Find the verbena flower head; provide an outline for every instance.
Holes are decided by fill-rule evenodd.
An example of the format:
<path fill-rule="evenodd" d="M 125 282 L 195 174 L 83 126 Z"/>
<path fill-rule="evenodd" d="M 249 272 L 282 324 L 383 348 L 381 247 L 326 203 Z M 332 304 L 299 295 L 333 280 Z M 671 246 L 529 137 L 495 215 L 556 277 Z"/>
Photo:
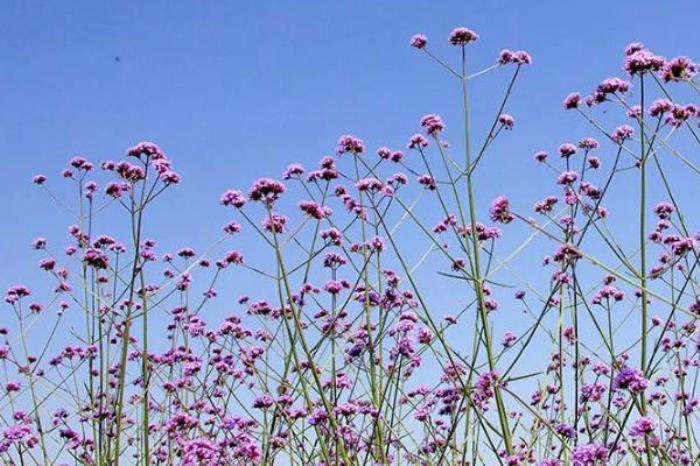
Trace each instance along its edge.
<path fill-rule="evenodd" d="M 532 63 L 532 59 L 529 53 L 522 50 L 514 51 L 507 49 L 505 49 L 500 52 L 498 62 L 503 65 L 510 64 L 515 64 L 519 65 L 530 64 Z"/>
<path fill-rule="evenodd" d="M 358 155 L 362 154 L 364 151 L 364 142 L 360 139 L 350 135 L 344 135 L 339 138 L 336 151 L 338 154 L 351 153 Z"/>
<path fill-rule="evenodd" d="M 564 108 L 567 109 L 573 109 L 578 108 L 579 104 L 581 100 L 581 96 L 580 93 L 571 93 L 564 99 L 563 104 Z"/>
<path fill-rule="evenodd" d="M 435 136 L 441 132 L 444 128 L 444 124 L 440 116 L 436 114 L 427 114 L 420 119 L 420 124 L 426 131 L 430 136 Z"/>
<path fill-rule="evenodd" d="M 665 62 L 665 59 L 646 50 L 640 49 L 626 56 L 623 68 L 628 74 L 633 75 L 642 74 L 648 72 L 655 72 L 661 69 Z"/>
<path fill-rule="evenodd" d="M 449 36 L 449 42 L 453 45 L 465 45 L 471 42 L 477 41 L 479 37 L 477 33 L 465 27 L 458 27 L 451 32 Z"/>
<path fill-rule="evenodd" d="M 507 197 L 503 196 L 498 196 L 492 203 L 489 210 L 491 220 L 495 222 L 506 224 L 511 222 L 515 217 L 509 210 L 509 201 Z"/>
<path fill-rule="evenodd" d="M 252 186 L 250 190 L 249 196 L 252 201 L 259 201 L 269 206 L 279 199 L 280 196 L 284 193 L 286 189 L 283 183 L 269 178 L 260 178 Z"/>
<path fill-rule="evenodd" d="M 615 377 L 613 383 L 614 388 L 621 390 L 627 390 L 634 394 L 641 393 L 647 389 L 649 382 L 638 369 L 627 366 L 624 366 Z"/>
<path fill-rule="evenodd" d="M 159 146 L 154 143 L 148 141 L 144 141 L 139 143 L 132 147 L 127 150 L 127 155 L 133 157 L 138 157 L 145 156 L 150 157 L 156 159 L 161 159 L 165 157 L 165 153 L 161 149 Z"/>
<path fill-rule="evenodd" d="M 247 200 L 245 196 L 242 192 L 234 190 L 228 190 L 221 195 L 220 199 L 220 203 L 225 206 L 230 206 L 241 209 L 245 204 Z"/>
<path fill-rule="evenodd" d="M 410 40 L 410 45 L 415 48 L 418 49 L 422 49 L 426 47 L 427 43 L 427 37 L 423 34 L 415 34 Z"/>
<path fill-rule="evenodd" d="M 699 65 L 688 58 L 684 56 L 679 56 L 667 61 L 662 68 L 660 72 L 663 79 L 667 82 L 674 82 L 691 80 L 696 76 L 700 69 L 700 65 Z"/>

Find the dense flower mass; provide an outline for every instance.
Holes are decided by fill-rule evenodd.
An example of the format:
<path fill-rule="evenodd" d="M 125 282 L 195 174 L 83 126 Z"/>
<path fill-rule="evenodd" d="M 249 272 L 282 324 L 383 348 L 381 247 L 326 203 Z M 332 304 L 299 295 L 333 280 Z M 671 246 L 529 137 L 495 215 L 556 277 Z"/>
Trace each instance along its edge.
<path fill-rule="evenodd" d="M 567 135 L 572 142 L 542 141 L 548 151 L 531 152 L 515 130 L 511 111 L 519 77 L 532 58 L 524 51 L 505 50 L 483 70 L 466 76 L 466 51 L 448 47 L 462 66 L 424 49 L 423 58 L 436 61 L 455 81 L 465 125 L 453 133 L 436 113 L 413 121 L 405 156 L 391 141 L 368 141 L 344 134 L 318 163 L 280 163 L 281 180 L 261 177 L 247 190 L 228 189 L 218 197 L 223 209 L 190 212 L 165 200 L 181 179 L 163 150 L 151 141 L 128 148 L 124 160 L 95 164 L 84 156 L 72 157 L 56 179 L 71 189 L 54 189 L 54 178 L 38 174 L 30 181 L 62 208 L 45 217 L 71 216 L 62 239 L 38 231 L 23 242 L 38 277 L 27 279 L 28 285 L 7 283 L 0 334 L 0 463 L 11 465 L 324 465 L 498 465 L 515 466 L 692 465 L 698 463 L 700 339 L 698 283 L 700 228 L 695 210 L 698 170 L 692 152 L 698 145 L 697 64 L 685 56 L 667 60 L 632 42 L 623 52 L 621 66 L 631 81 L 608 77 L 587 98 L 576 92 L 564 97 L 562 118 L 581 118 L 590 131 Z M 507 73 L 510 85 L 489 111 L 472 111 L 466 80 L 489 73 Z M 479 36 L 468 28 L 456 28 L 448 40 L 457 47 L 473 43 Z M 214 220 L 207 245 L 189 244 L 183 236 L 193 228 L 204 230 Z M 420 33 L 409 40 L 412 48 L 426 49 L 427 38 Z M 24 268 L 7 268 L 8 280 L 25 276 Z"/>

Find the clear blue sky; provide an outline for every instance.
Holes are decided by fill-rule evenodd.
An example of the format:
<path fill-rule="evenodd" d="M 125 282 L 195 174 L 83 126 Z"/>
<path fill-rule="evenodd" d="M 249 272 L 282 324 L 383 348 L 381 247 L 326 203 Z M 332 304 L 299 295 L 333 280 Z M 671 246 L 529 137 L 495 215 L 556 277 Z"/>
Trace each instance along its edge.
<path fill-rule="evenodd" d="M 552 149 L 562 142 L 591 134 L 574 116 L 561 111 L 561 99 L 571 90 L 589 90 L 607 76 L 620 74 L 622 49 L 631 41 L 642 41 L 658 54 L 698 56 L 700 1 L 533 1 L 526 2 L 508 1 L 367 1 L 187 2 L 183 1 L 61 2 L 4 2 L 0 10 L 0 154 L 4 174 L 0 190 L 2 225 L 0 284 L 35 283 L 39 275 L 29 243 L 40 234 L 65 245 L 65 225 L 72 221 L 48 203 L 46 197 L 29 182 L 35 172 L 47 173 L 55 184 L 68 157 L 81 154 L 95 161 L 122 158 L 125 148 L 141 140 L 153 140 L 166 150 L 185 179 L 152 219 L 172 246 L 184 246 L 182 238 L 200 249 L 213 240 L 225 218 L 216 202 L 221 191 L 231 187 L 245 188 L 258 176 L 277 176 L 293 160 L 309 166 L 333 150 L 338 135 L 351 132 L 363 138 L 372 150 L 379 146 L 402 147 L 423 113 L 438 112 L 457 126 L 459 107 L 454 83 L 444 72 L 408 46 L 409 36 L 423 31 L 440 54 L 455 53 L 446 43 L 447 34 L 454 26 L 465 25 L 478 31 L 482 39 L 474 46 L 475 62 L 490 65 L 502 48 L 523 48 L 534 56 L 534 64 L 526 69 L 509 110 L 516 117 L 516 130 L 498 147 L 505 162 L 502 169 L 492 168 L 479 183 L 485 198 L 505 192 L 527 192 L 521 207 L 528 207 L 541 192 L 528 193 L 522 182 L 537 176 L 530 155 L 541 147 Z M 475 106 L 494 113 L 489 99 L 502 88 L 505 74 L 475 84 Z"/>

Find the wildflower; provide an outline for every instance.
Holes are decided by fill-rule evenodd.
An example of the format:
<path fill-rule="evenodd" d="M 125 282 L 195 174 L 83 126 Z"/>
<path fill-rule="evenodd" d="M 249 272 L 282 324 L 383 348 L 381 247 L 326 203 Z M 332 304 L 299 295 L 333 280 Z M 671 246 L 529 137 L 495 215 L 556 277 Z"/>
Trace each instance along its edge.
<path fill-rule="evenodd" d="M 618 78 L 607 78 L 599 84 L 591 99 L 592 99 L 591 103 L 601 103 L 608 99 L 608 95 L 627 92 L 630 87 L 630 82 Z"/>
<path fill-rule="evenodd" d="M 83 157 L 77 156 L 70 159 L 69 164 L 73 167 L 79 170 L 86 171 L 86 172 L 92 170 L 93 166 L 94 165 Z"/>
<path fill-rule="evenodd" d="M 513 214 L 509 212 L 509 200 L 504 196 L 498 196 L 492 203 L 489 210 L 491 221 L 507 224 L 511 222 L 515 218 Z"/>
<path fill-rule="evenodd" d="M 328 241 L 333 244 L 338 246 L 342 244 L 343 234 L 338 229 L 334 228 L 329 229 L 325 230 L 320 233 L 321 238 Z"/>
<path fill-rule="evenodd" d="M 420 124 L 426 131 L 428 135 L 435 136 L 441 132 L 444 128 L 444 124 L 440 116 L 436 114 L 427 114 L 421 118 Z"/>
<path fill-rule="evenodd" d="M 512 129 L 514 125 L 514 119 L 511 115 L 507 114 L 502 114 L 498 116 L 498 121 L 504 128 L 508 129 Z"/>
<path fill-rule="evenodd" d="M 337 151 L 338 155 L 349 152 L 358 155 L 364 152 L 364 142 L 360 139 L 350 135 L 344 135 L 339 138 L 337 145 Z"/>
<path fill-rule="evenodd" d="M 458 27 L 451 32 L 449 36 L 449 42 L 453 45 L 465 45 L 471 42 L 478 40 L 479 36 L 473 31 L 467 28 L 463 27 Z"/>
<path fill-rule="evenodd" d="M 619 144 L 621 144 L 626 140 L 631 138 L 634 133 L 634 129 L 627 125 L 622 125 L 614 130 L 612 137 L 613 141 Z"/>
<path fill-rule="evenodd" d="M 319 220 L 323 219 L 329 216 L 332 212 L 330 208 L 323 206 L 319 206 L 316 202 L 310 201 L 302 201 L 298 204 L 301 211 L 313 218 Z"/>
<path fill-rule="evenodd" d="M 508 64 L 516 64 L 520 65 L 527 64 L 532 64 L 532 59 L 530 54 L 522 50 L 514 51 L 507 49 L 505 49 L 500 52 L 498 62 L 503 65 Z"/>
<path fill-rule="evenodd" d="M 165 157 L 164 153 L 159 146 L 151 142 L 145 141 L 139 143 L 132 147 L 127 150 L 127 155 L 134 157 L 139 157 L 143 155 L 150 157 L 154 159 L 161 159 Z"/>
<path fill-rule="evenodd" d="M 249 195 L 250 199 L 254 201 L 260 201 L 264 203 L 268 206 L 270 206 L 284 193 L 286 188 L 281 182 L 267 178 L 261 178 L 256 181 L 251 188 Z M 233 203 L 234 207 L 238 207 L 239 206 Z"/>
<path fill-rule="evenodd" d="M 578 178 L 578 173 L 574 171 L 566 171 L 561 173 L 558 179 L 558 183 L 562 185 L 569 185 L 574 183 Z"/>
<path fill-rule="evenodd" d="M 83 261 L 87 266 L 92 267 L 98 269 L 106 269 L 108 266 L 108 259 L 106 255 L 101 250 L 93 248 L 88 248 L 83 257 Z"/>
<path fill-rule="evenodd" d="M 427 37 L 423 34 L 415 34 L 410 40 L 410 45 L 415 48 L 418 49 L 422 49 L 426 47 L 427 43 Z"/>
<path fill-rule="evenodd" d="M 410 139 L 408 145 L 407 143 L 407 148 L 412 149 L 416 149 L 420 150 L 423 148 L 428 146 L 428 142 L 423 136 L 419 134 L 414 134 Z"/>
<path fill-rule="evenodd" d="M 437 188 L 437 184 L 433 177 L 429 175 L 425 174 L 427 175 L 422 175 L 418 177 L 418 182 L 425 187 L 430 190 L 436 190 Z"/>
<path fill-rule="evenodd" d="M 637 394 L 643 392 L 648 386 L 648 381 L 638 369 L 624 366 L 614 378 L 613 383 L 614 388 L 621 390 L 628 390 L 633 394 Z"/>
<path fill-rule="evenodd" d="M 658 71 L 663 66 L 665 62 L 664 58 L 653 54 L 646 50 L 638 50 L 626 56 L 623 68 L 629 75 L 642 74 L 651 71 Z"/>
<path fill-rule="evenodd" d="M 572 455 L 573 466 L 602 466 L 608 464 L 608 458 L 609 454 L 607 448 L 604 446 L 599 444 L 591 443 L 592 444 L 580 445 L 574 449 Z"/>
<path fill-rule="evenodd" d="M 576 153 L 576 148 L 573 144 L 569 143 L 565 143 L 561 145 L 560 145 L 558 149 L 559 152 L 561 157 L 566 158 L 567 158 Z"/>
<path fill-rule="evenodd" d="M 594 156 L 587 157 L 587 161 L 589 165 L 592 169 L 596 169 L 600 168 L 601 164 L 601 162 L 599 158 Z"/>
<path fill-rule="evenodd" d="M 654 211 L 658 218 L 663 219 L 669 219 L 674 210 L 673 204 L 666 202 L 661 202 L 656 205 Z"/>
<path fill-rule="evenodd" d="M 564 108 L 568 110 L 569 109 L 573 109 L 578 108 L 581 98 L 581 97 L 580 93 L 571 93 L 564 99 L 563 104 Z"/>
<path fill-rule="evenodd" d="M 667 61 L 666 61 L 659 73 L 666 82 L 674 81 L 675 82 L 693 79 L 700 69 L 700 65 L 696 64 L 686 57 L 680 56 Z"/>
<path fill-rule="evenodd" d="M 574 438 L 576 433 L 575 429 L 571 426 L 565 423 L 558 423 L 555 427 L 555 431 L 560 435 L 563 437 L 568 438 Z"/>
<path fill-rule="evenodd" d="M 591 137 L 587 137 L 582 139 L 577 143 L 578 147 L 583 149 L 586 150 L 594 150 L 598 148 L 599 144 L 597 140 Z"/>
<path fill-rule="evenodd" d="M 630 429 L 630 435 L 633 437 L 644 437 L 654 431 L 656 427 L 656 422 L 654 419 L 647 417 L 641 417 L 634 421 Z"/>
<path fill-rule="evenodd" d="M 533 157 L 536 162 L 542 163 L 547 160 L 548 154 L 544 151 L 539 151 L 535 153 Z"/>
<path fill-rule="evenodd" d="M 34 184 L 41 185 L 45 183 L 47 179 L 47 178 L 45 175 L 39 174 L 33 177 L 32 181 Z"/>
<path fill-rule="evenodd" d="M 513 343 L 517 340 L 517 338 L 516 334 L 510 331 L 508 331 L 504 333 L 502 340 L 502 345 L 507 348 L 511 347 Z"/>
<path fill-rule="evenodd" d="M 276 213 L 272 213 L 263 220 L 262 224 L 265 230 L 275 233 L 282 233 L 286 227 L 287 217 Z"/>

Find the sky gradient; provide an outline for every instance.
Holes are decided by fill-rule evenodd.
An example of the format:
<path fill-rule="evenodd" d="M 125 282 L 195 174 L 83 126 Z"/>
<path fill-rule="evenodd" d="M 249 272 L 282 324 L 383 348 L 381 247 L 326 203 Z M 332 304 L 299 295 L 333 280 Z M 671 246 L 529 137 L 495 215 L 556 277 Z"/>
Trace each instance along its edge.
<path fill-rule="evenodd" d="M 424 113 L 439 112 L 450 126 L 459 127 L 459 93 L 447 74 L 407 45 L 412 33 L 426 33 L 434 50 L 445 57 L 457 58 L 445 39 L 453 27 L 463 25 L 476 29 L 482 38 L 474 46 L 475 70 L 492 64 L 503 47 L 530 51 L 535 63 L 525 69 L 508 111 L 516 117 L 516 130 L 498 146 L 497 162 L 478 181 L 485 200 L 505 192 L 526 192 L 526 206 L 540 194 L 534 187 L 529 194 L 527 184 L 538 178 L 530 155 L 540 147 L 551 150 L 566 139 L 576 140 L 590 132 L 580 120 L 560 110 L 563 96 L 574 90 L 590 91 L 604 77 L 620 74 L 622 49 L 631 41 L 642 41 L 658 54 L 698 56 L 700 2 L 687 0 L 665 3 L 654 1 L 616 2 L 594 1 L 481 2 L 375 1 L 339 2 L 120 2 L 118 7 L 102 2 L 7 2 L 1 7 L 0 78 L 0 152 L 5 176 L 0 188 L 0 208 L 4 217 L 0 256 L 0 286 L 41 280 L 29 244 L 36 235 L 66 241 L 65 229 L 72 221 L 29 182 L 35 173 L 45 173 L 61 195 L 59 175 L 69 157 L 81 154 L 94 161 L 122 158 L 126 148 L 142 140 L 153 140 L 167 152 L 184 179 L 150 220 L 169 247 L 209 245 L 226 219 L 216 201 L 225 188 L 246 188 L 259 176 L 278 177 L 289 162 L 298 161 L 310 167 L 333 150 L 339 134 L 352 133 L 364 139 L 372 153 L 378 146 L 403 147 Z M 474 113 L 494 112 L 494 96 L 500 95 L 508 74 L 498 74 L 474 84 Z"/>

